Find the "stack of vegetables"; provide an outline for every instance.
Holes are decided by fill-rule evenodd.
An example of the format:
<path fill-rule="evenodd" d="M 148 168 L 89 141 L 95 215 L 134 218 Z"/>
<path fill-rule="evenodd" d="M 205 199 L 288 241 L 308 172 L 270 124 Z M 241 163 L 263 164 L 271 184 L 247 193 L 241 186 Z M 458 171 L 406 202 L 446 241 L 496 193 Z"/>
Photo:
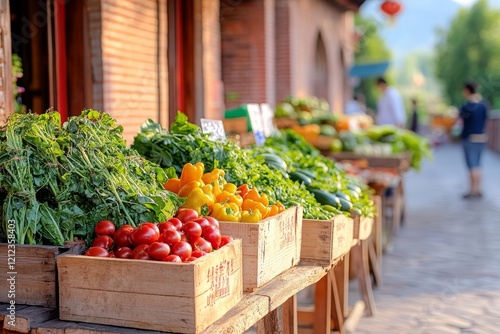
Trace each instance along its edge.
<path fill-rule="evenodd" d="M 394 126 L 385 125 L 383 126 L 375 126 L 371 127 L 365 131 L 352 132 L 346 131 L 342 131 L 337 135 L 342 144 L 342 150 L 370 156 L 380 156 L 396 154 L 405 152 L 409 152 L 411 156 L 411 167 L 417 170 L 421 168 L 423 158 L 432 158 L 432 153 L 431 148 L 427 139 L 408 130 L 398 128 Z"/>
<path fill-rule="evenodd" d="M 107 114 L 85 109 L 80 116 L 71 118 L 61 126 L 60 116 L 56 111 L 40 115 L 30 114 L 12 114 L 0 131 L 0 204 L 2 220 L 0 238 L 4 240 L 9 220 L 15 221 L 16 242 L 20 244 L 41 244 L 62 245 L 66 241 L 73 241 L 76 237 L 90 241 L 96 222 L 109 218 L 119 226 L 126 224 L 134 226 L 140 222 L 161 222 L 173 216 L 183 201 L 176 195 L 163 189 L 163 184 L 167 179 L 165 172 L 159 166 L 144 159 L 135 151 L 127 148 L 122 136 L 123 129 Z"/>
<path fill-rule="evenodd" d="M 282 203 L 285 207 L 300 206 L 304 207 L 304 217 L 312 219 L 330 219 L 334 214 L 321 206 L 305 186 L 286 178 L 280 173 L 254 159 L 251 151 L 242 149 L 232 142 L 212 141 L 207 134 L 203 134 L 199 127 L 188 122 L 185 114 L 179 113 L 168 132 L 159 125 L 150 120 L 146 122 L 134 140 L 132 148 L 138 151 L 141 155 L 167 169 L 167 173 L 170 178 L 176 178 L 180 175 L 185 164 L 203 162 L 206 172 L 211 172 L 215 169 L 221 169 L 225 171 L 224 177 L 226 181 L 238 185 L 247 185 L 266 194 L 271 205 Z"/>
<path fill-rule="evenodd" d="M 351 214 L 372 217 L 374 213 L 374 209 L 369 190 L 365 185 L 348 175 L 338 167 L 336 163 L 323 155 L 303 138 L 292 130 L 282 130 L 277 134 L 268 138 L 263 146 L 252 148 L 253 155 L 259 161 L 278 171 L 287 177 L 305 186 L 308 190 L 324 208 L 335 214 Z"/>
<path fill-rule="evenodd" d="M 186 197 L 186 201 L 182 207 L 195 210 L 198 214 L 207 215 L 222 221 L 256 223 L 268 217 L 276 215 L 284 211 L 284 207 L 280 202 L 269 206 L 269 199 L 265 193 L 259 194 L 256 188 L 250 189 L 248 185 L 244 184 L 239 187 L 232 183 L 228 183 L 224 177 L 226 173 L 222 170 L 217 168 L 208 173 L 204 173 L 204 165 L 200 161 L 195 164 L 188 163 L 183 166 L 180 178 L 171 178 L 164 184 L 164 188 L 177 194 L 181 197 Z"/>

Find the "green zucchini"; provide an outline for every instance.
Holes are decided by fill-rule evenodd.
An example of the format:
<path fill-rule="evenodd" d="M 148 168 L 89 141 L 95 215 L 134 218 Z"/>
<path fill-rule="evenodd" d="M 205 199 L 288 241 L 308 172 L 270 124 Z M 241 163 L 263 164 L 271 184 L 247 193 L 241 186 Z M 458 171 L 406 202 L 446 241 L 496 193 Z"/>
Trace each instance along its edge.
<path fill-rule="evenodd" d="M 290 172 L 289 175 L 290 179 L 297 182 L 302 183 L 306 186 L 310 185 L 312 182 L 311 178 L 308 176 L 302 173 L 297 171 L 292 171 L 294 172 Z"/>
<path fill-rule="evenodd" d="M 317 201 L 321 204 L 324 205 L 329 205 L 337 208 L 341 208 L 341 204 L 339 198 L 333 194 L 327 192 L 323 190 L 317 189 L 308 189 L 310 193 L 312 193 Z"/>
<path fill-rule="evenodd" d="M 350 196 L 345 193 L 342 191 L 338 191 L 334 193 L 336 194 L 335 195 L 340 198 L 342 198 L 348 201 L 352 201 L 351 200 Z"/>
<path fill-rule="evenodd" d="M 285 161 L 278 156 L 271 154 L 264 154 L 260 155 L 264 158 L 264 163 L 267 165 L 276 169 L 280 169 L 286 171 L 288 166 L 287 165 Z"/>
<path fill-rule="evenodd" d="M 339 198 L 340 203 L 341 205 L 340 209 L 343 211 L 348 212 L 352 209 L 353 206 L 351 202 L 343 198 Z"/>
<path fill-rule="evenodd" d="M 315 173 L 309 170 L 305 169 L 296 169 L 296 171 L 303 174 L 307 176 L 313 180 L 317 177 Z"/>
<path fill-rule="evenodd" d="M 347 188 L 358 193 L 359 196 L 360 194 L 361 196 L 362 192 L 361 188 L 353 184 L 349 184 L 348 183 Z"/>

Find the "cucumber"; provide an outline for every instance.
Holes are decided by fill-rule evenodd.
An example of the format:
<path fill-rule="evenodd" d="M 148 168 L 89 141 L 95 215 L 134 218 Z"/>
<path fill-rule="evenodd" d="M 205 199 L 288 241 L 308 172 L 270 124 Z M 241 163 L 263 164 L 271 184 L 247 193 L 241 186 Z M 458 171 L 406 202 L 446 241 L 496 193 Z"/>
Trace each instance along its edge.
<path fill-rule="evenodd" d="M 261 155 L 264 159 L 264 163 L 269 166 L 286 171 L 288 166 L 284 160 L 277 156 L 272 154 L 263 154 Z"/>
<path fill-rule="evenodd" d="M 353 207 L 350 211 L 351 216 L 354 217 L 360 216 L 362 215 L 362 211 L 359 208 Z"/>
<path fill-rule="evenodd" d="M 351 200 L 350 196 L 345 193 L 342 191 L 338 191 L 334 193 L 336 194 L 335 195 L 340 198 L 342 198 L 348 201 L 352 201 Z"/>
<path fill-rule="evenodd" d="M 281 169 L 275 169 L 280 172 L 285 179 L 289 179 L 290 178 L 289 174 L 285 171 Z"/>
<path fill-rule="evenodd" d="M 360 194 L 361 196 L 362 192 L 361 188 L 353 184 L 349 184 L 348 183 L 347 188 L 358 193 L 359 196 Z"/>
<path fill-rule="evenodd" d="M 334 207 L 330 205 L 322 205 L 322 208 L 329 212 L 336 213 L 338 213 L 338 208 Z"/>
<path fill-rule="evenodd" d="M 312 181 L 310 177 L 300 172 L 296 171 L 292 172 L 290 172 L 289 175 L 290 179 L 297 182 L 302 183 L 306 186 L 310 185 Z"/>
<path fill-rule="evenodd" d="M 313 180 L 317 177 L 315 173 L 309 170 L 305 169 L 296 169 L 296 171 L 303 174 L 307 176 Z"/>
<path fill-rule="evenodd" d="M 354 200 L 359 200 L 360 195 L 359 194 L 359 193 L 353 190 L 349 189 L 347 190 L 349 191 L 347 191 L 350 197 Z"/>
<path fill-rule="evenodd" d="M 325 205 L 329 205 L 337 208 L 341 208 L 341 204 L 339 198 L 336 196 L 332 194 L 322 190 L 318 189 L 309 189 L 309 192 L 313 194 L 315 198 L 320 204 Z"/>
<path fill-rule="evenodd" d="M 340 203 L 341 205 L 340 209 L 343 211 L 348 212 L 352 209 L 353 206 L 351 202 L 343 198 L 339 198 Z"/>

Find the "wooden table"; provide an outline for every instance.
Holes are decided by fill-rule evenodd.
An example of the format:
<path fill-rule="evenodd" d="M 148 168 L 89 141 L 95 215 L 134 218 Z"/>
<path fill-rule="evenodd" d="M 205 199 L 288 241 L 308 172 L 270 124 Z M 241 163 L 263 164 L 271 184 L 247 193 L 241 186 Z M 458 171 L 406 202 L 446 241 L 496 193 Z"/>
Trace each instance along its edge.
<path fill-rule="evenodd" d="M 297 333 L 296 302 L 296 293 L 320 280 L 328 274 L 334 265 L 328 267 L 314 266 L 297 266 L 288 270 L 252 293 L 244 294 L 242 301 L 202 333 L 242 333 L 257 323 L 258 333 L 289 334 Z M 16 315 L 18 326 L 8 328 L 16 332 L 7 332 L 5 320 L 2 333 L 62 334 L 94 334 L 125 333 L 150 334 L 159 332 L 74 322 L 62 321 L 58 320 L 56 310 L 32 306 L 16 305 Z M 7 304 L 0 304 L 0 320 L 4 320 Z"/>

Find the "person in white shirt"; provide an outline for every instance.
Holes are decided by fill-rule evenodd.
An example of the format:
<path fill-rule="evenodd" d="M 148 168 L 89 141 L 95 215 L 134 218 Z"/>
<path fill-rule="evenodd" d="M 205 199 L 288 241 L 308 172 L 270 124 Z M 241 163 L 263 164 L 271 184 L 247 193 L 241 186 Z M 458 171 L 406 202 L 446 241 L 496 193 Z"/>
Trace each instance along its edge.
<path fill-rule="evenodd" d="M 377 125 L 394 125 L 401 128 L 405 128 L 406 120 L 406 113 L 404 107 L 404 103 L 402 98 L 398 91 L 392 87 L 389 87 L 386 80 L 383 78 L 377 78 L 377 86 L 382 90 L 382 95 L 378 102 L 377 119 Z"/>

